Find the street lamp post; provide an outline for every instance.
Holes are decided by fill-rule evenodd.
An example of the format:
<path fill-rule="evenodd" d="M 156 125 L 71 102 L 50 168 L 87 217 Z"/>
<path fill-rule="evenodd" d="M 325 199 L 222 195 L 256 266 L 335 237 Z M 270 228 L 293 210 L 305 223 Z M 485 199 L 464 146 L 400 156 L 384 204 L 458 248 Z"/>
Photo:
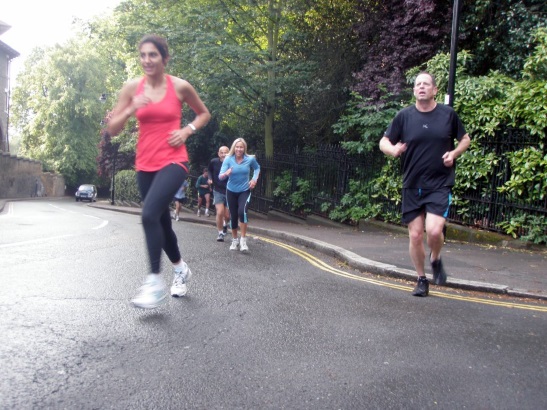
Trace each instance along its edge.
<path fill-rule="evenodd" d="M 451 38 L 450 61 L 449 74 L 447 90 L 447 94 L 445 97 L 445 104 L 454 107 L 455 82 L 457 63 L 457 48 L 459 25 L 460 4 L 458 0 L 454 0 L 453 7 L 452 29 Z M 447 229 L 446 224 L 443 225 L 443 235 L 446 243 Z"/>
<path fill-rule="evenodd" d="M 115 205 L 115 180 L 116 166 L 116 162 L 118 150 L 118 146 L 116 143 L 114 146 L 114 153 L 112 167 L 111 188 L 111 205 Z"/>
<path fill-rule="evenodd" d="M 445 103 L 453 108 L 454 102 L 455 82 L 457 62 L 457 51 L 458 31 L 459 23 L 460 5 L 459 0 L 454 0 L 453 8 L 452 29 L 451 39 L 450 62 L 448 85 L 447 90 L 447 94 L 445 97 Z"/>

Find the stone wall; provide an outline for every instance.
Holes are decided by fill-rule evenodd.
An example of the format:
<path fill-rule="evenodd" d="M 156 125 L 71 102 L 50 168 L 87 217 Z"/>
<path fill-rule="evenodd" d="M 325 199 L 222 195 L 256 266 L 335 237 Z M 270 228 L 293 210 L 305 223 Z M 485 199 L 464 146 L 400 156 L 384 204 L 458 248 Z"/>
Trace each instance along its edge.
<path fill-rule="evenodd" d="M 62 175 L 42 172 L 42 167 L 41 162 L 12 155 L 0 151 L 0 198 L 25 198 L 39 196 L 59 197 L 65 195 L 65 183 Z"/>

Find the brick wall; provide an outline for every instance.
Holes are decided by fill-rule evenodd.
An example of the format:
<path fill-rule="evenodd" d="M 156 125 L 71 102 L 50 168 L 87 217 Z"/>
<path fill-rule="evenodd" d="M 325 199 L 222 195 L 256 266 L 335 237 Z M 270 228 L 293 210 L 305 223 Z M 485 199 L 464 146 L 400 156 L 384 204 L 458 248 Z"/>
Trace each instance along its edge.
<path fill-rule="evenodd" d="M 62 175 L 42 172 L 42 167 L 41 162 L 8 154 L 0 151 L 0 198 L 8 199 L 11 198 L 25 198 L 39 196 L 59 197 L 65 195 L 65 183 Z"/>

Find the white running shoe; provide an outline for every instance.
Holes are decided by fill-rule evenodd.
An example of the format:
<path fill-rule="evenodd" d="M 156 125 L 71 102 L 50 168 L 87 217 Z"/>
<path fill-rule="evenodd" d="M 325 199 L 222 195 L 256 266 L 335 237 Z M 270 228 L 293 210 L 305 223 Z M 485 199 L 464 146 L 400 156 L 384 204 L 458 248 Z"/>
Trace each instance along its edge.
<path fill-rule="evenodd" d="M 179 215 L 176 215 L 175 217 L 175 221 L 179 221 Z"/>
<path fill-rule="evenodd" d="M 187 292 L 187 283 L 190 279 L 192 275 L 191 271 L 186 263 L 183 263 L 182 270 L 179 271 L 177 270 L 174 271 L 174 278 L 173 283 L 171 287 L 171 295 L 174 296 L 180 297 L 184 296 Z"/>
<path fill-rule="evenodd" d="M 205 216 L 208 217 L 210 216 L 209 211 L 209 209 L 206 209 L 205 212 Z"/>
<path fill-rule="evenodd" d="M 144 283 L 139 289 L 137 295 L 130 302 L 136 307 L 146 309 L 153 309 L 158 307 L 162 304 L 166 302 L 167 292 L 166 286 L 159 274 L 148 274 Z"/>
<path fill-rule="evenodd" d="M 240 251 L 248 251 L 249 249 L 247 245 L 246 237 L 241 237 L 240 240 Z"/>
<path fill-rule="evenodd" d="M 233 238 L 232 241 L 231 245 L 229 249 L 232 250 L 237 250 L 239 245 L 239 239 L 237 238 Z"/>
<path fill-rule="evenodd" d="M 201 215 L 201 211 L 202 210 L 198 209 L 197 214 L 198 217 L 202 216 Z"/>

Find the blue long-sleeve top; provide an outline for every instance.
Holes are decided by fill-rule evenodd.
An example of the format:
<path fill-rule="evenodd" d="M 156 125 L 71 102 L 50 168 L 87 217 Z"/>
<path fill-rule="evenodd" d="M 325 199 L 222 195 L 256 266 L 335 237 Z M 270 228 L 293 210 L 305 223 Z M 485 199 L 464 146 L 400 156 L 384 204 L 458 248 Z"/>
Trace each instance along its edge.
<path fill-rule="evenodd" d="M 254 156 L 244 155 L 242 162 L 238 164 L 235 155 L 227 156 L 222 163 L 222 166 L 219 173 L 219 179 L 223 180 L 227 177 L 223 175 L 229 168 L 233 168 L 227 183 L 227 189 L 233 192 L 243 192 L 249 189 L 250 175 L 251 168 L 253 171 L 252 179 L 256 181 L 258 178 L 260 171 L 260 166 Z"/>

